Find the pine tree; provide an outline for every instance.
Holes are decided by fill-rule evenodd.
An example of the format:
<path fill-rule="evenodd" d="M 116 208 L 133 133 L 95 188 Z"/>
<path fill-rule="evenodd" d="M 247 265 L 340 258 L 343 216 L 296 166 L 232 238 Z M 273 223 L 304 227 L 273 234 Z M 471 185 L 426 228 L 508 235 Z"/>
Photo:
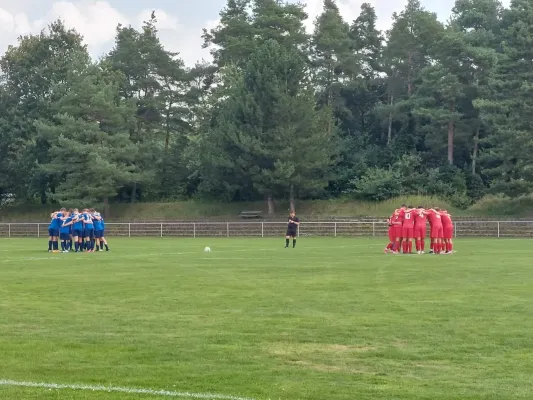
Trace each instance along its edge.
<path fill-rule="evenodd" d="M 231 93 L 222 105 L 211 129 L 211 137 L 217 142 L 210 160 L 214 161 L 212 167 L 230 186 L 236 176 L 245 186 L 250 185 L 261 195 L 268 199 L 269 210 L 273 211 L 272 199 L 277 196 L 289 195 L 292 204 L 296 194 L 316 193 L 327 185 L 330 170 L 335 154 L 335 138 L 327 132 L 327 128 L 331 115 L 327 110 L 317 111 L 315 107 L 314 94 L 306 80 L 306 64 L 297 51 L 288 50 L 273 39 L 258 48 L 251 57 L 242 74 L 236 73 Z M 221 168 L 224 173 L 220 175 Z"/>
<path fill-rule="evenodd" d="M 142 179 L 135 172 L 134 162 L 138 148 L 130 140 L 128 129 L 134 122 L 134 105 L 120 100 L 117 74 L 94 65 L 85 71 L 72 73 L 70 77 L 73 86 L 68 89 L 60 84 L 56 88 L 64 96 L 53 105 L 57 113 L 53 124 L 45 120 L 37 121 L 36 126 L 39 134 L 46 138 L 51 145 L 49 162 L 41 166 L 42 170 L 57 177 L 58 184 L 54 193 L 50 193 L 50 197 L 63 204 L 82 205 L 107 204 L 109 199 L 115 197 L 122 185 Z"/>
<path fill-rule="evenodd" d="M 484 142 L 486 146 L 480 159 L 485 167 L 485 173 L 491 177 L 493 190 L 513 196 L 531 192 L 533 188 L 533 137 L 531 131 L 533 124 L 533 71 L 530 61 L 533 57 L 533 3 L 527 0 L 513 0 L 509 9 L 504 12 L 501 23 L 502 52 L 499 54 L 497 66 L 489 82 L 490 92 L 486 97 L 475 102 L 480 109 L 482 119 L 493 126 L 493 131 Z"/>

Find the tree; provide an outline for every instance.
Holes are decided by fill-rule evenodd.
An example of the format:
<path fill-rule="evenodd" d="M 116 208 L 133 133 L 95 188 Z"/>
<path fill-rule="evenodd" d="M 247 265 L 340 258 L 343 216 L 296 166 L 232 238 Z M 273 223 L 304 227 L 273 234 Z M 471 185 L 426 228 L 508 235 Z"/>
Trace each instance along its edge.
<path fill-rule="evenodd" d="M 531 131 L 533 124 L 533 73 L 529 62 L 533 59 L 533 5 L 530 1 L 523 0 L 512 0 L 509 9 L 504 12 L 501 23 L 501 52 L 498 57 L 498 62 L 489 82 L 490 93 L 474 103 L 481 111 L 481 119 L 491 125 L 494 131 L 484 141 L 486 145 L 480 160 L 485 168 L 485 173 L 490 175 L 492 190 L 514 196 L 529 193 L 533 190 L 533 137 Z"/>
<path fill-rule="evenodd" d="M 335 153 L 335 137 L 329 134 L 327 128 L 331 116 L 329 109 L 315 110 L 314 94 L 305 76 L 306 64 L 297 51 L 287 49 L 274 40 L 269 40 L 258 48 L 252 55 L 243 72 L 233 73 L 233 86 L 228 91 L 229 95 L 219 109 L 211 127 L 210 134 L 213 152 L 209 156 L 217 178 L 222 178 L 227 188 L 235 185 L 235 176 L 243 187 L 252 187 L 259 194 L 268 199 L 269 212 L 273 212 L 273 197 L 289 195 L 293 209 L 295 195 L 312 193 L 323 189 L 327 184 Z"/>
<path fill-rule="evenodd" d="M 308 37 L 305 32 L 304 23 L 307 17 L 302 4 L 285 2 L 277 0 L 227 0 L 226 6 L 220 13 L 220 22 L 214 29 L 203 31 L 204 48 L 212 47 L 211 52 L 215 64 L 219 68 L 230 65 L 243 69 L 250 57 L 255 51 L 257 47 L 269 40 L 275 40 L 287 48 L 296 49 L 304 53 L 306 48 Z"/>
<path fill-rule="evenodd" d="M 36 123 L 37 130 L 50 144 L 50 161 L 40 167 L 45 173 L 55 176 L 58 183 L 54 193 L 50 193 L 51 198 L 63 204 L 91 205 L 104 203 L 107 207 L 110 198 L 116 197 L 123 184 L 141 180 L 136 171 L 134 164 L 138 147 L 130 141 L 128 128 L 134 124 L 134 108 L 132 102 L 125 102 L 120 99 L 117 73 L 98 66 L 91 66 L 86 71 L 72 72 L 69 78 L 72 86 L 68 88 L 61 84 L 56 85 L 56 90 L 64 95 L 53 104 L 55 113 L 53 122 L 43 119 Z"/>
<path fill-rule="evenodd" d="M 49 158 L 49 143 L 42 137 L 37 134 L 34 124 L 38 119 L 48 119 L 52 118 L 51 103 L 58 99 L 58 94 L 54 90 L 56 84 L 61 83 L 67 86 L 70 72 L 82 70 L 89 63 L 89 55 L 80 35 L 76 31 L 67 29 L 60 20 L 52 23 L 38 35 L 29 35 L 20 37 L 17 46 L 10 46 L 0 61 L 3 85 L 5 89 L 4 104 L 8 112 L 3 115 L 4 132 L 8 133 L 13 140 L 12 146 L 16 146 L 16 154 L 12 160 L 17 170 L 12 172 L 16 178 L 16 184 L 9 189 L 20 198 L 29 199 L 38 195 L 43 204 L 48 201 L 47 192 L 53 192 L 56 183 L 53 179 L 38 168 L 39 164 L 47 162 Z"/>
<path fill-rule="evenodd" d="M 142 147 L 142 151 L 138 153 L 139 157 L 134 163 L 138 173 L 142 171 L 152 171 L 154 176 L 161 177 L 162 181 L 167 181 L 169 172 L 167 166 L 175 161 L 169 157 L 182 157 L 186 143 L 186 135 L 191 132 L 189 109 L 190 77 L 177 53 L 173 53 L 165 50 L 158 37 L 156 14 L 152 12 L 150 19 L 144 23 L 142 30 L 138 31 L 131 27 L 118 26 L 115 46 L 109 54 L 106 60 L 114 70 L 121 72 L 120 91 L 124 99 L 134 99 L 136 103 L 136 124 L 130 128 L 130 139 Z M 143 183 L 146 193 L 149 185 L 152 191 L 168 197 L 168 187 L 161 182 L 132 182 L 128 188 L 130 202 L 133 202 L 142 195 L 142 188 L 138 185 Z M 164 151 L 159 151 L 162 142 Z"/>

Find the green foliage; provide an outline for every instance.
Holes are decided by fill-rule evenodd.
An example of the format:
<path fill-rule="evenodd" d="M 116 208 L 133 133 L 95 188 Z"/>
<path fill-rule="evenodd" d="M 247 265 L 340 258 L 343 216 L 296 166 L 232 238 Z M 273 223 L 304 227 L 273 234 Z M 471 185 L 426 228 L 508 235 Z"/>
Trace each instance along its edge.
<path fill-rule="evenodd" d="M 335 0 L 323 0 L 323 9 L 310 32 L 305 31 L 305 5 L 298 3 L 273 0 L 227 0 L 217 27 L 203 33 L 204 47 L 209 47 L 214 59 L 186 67 L 178 54 L 166 50 L 159 39 L 157 16 L 153 12 L 140 29 L 118 25 L 113 49 L 97 63 L 91 61 L 82 37 L 58 20 L 38 35 L 24 36 L 0 58 L 0 197 L 28 203 L 127 202 L 201 198 L 207 200 L 246 201 L 282 199 L 334 199 L 346 193 L 353 199 L 377 201 L 408 194 L 426 194 L 443 197 L 462 209 L 489 194 L 520 198 L 533 194 L 533 71 L 527 60 L 533 59 L 533 4 L 527 0 L 513 0 L 506 9 L 498 0 L 456 0 L 448 23 L 442 23 L 417 0 L 408 0 L 403 11 L 393 14 L 390 30 L 379 31 L 375 9 L 368 3 L 361 4 L 360 13 L 353 21 L 345 21 Z"/>

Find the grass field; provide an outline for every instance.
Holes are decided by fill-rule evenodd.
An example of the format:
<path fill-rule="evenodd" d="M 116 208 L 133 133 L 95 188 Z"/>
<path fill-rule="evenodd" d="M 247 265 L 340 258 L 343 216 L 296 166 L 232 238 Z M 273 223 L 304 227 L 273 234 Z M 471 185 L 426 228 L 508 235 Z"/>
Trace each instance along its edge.
<path fill-rule="evenodd" d="M 110 239 L 112 251 L 92 254 L 47 254 L 47 241 L 32 239 L 0 239 L 0 399 L 147 399 L 171 397 L 214 399 L 300 400 L 429 399 L 531 399 L 533 395 L 533 287 L 531 240 L 457 240 L 454 255 L 382 255 L 383 239 L 300 239 L 296 249 L 283 249 L 283 239 Z M 142 393 L 44 388 L 16 386 L 17 382 L 89 385 L 160 390 L 169 392 Z M 212 253 L 203 253 L 204 246 L 211 246 Z"/>

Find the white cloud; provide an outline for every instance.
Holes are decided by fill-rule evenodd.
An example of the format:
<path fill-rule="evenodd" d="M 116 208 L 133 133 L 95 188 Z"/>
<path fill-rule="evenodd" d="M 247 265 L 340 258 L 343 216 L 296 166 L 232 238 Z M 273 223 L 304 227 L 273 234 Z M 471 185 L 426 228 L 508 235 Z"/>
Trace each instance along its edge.
<path fill-rule="evenodd" d="M 178 18 L 170 15 L 162 9 L 151 10 L 146 9 L 139 13 L 137 21 L 138 26 L 142 26 L 143 22 L 148 20 L 153 10 L 157 20 L 157 28 L 160 30 L 172 30 L 176 31 L 183 27 L 179 23 Z"/>
<path fill-rule="evenodd" d="M 92 48 L 97 48 L 108 42 L 114 38 L 116 31 L 116 27 L 119 23 L 128 24 L 128 19 L 106 1 L 84 1 L 78 2 L 60 1 L 54 3 L 51 10 L 47 15 L 45 19 L 49 21 L 61 18 L 68 27 L 75 28 L 84 38 L 86 43 Z"/>

